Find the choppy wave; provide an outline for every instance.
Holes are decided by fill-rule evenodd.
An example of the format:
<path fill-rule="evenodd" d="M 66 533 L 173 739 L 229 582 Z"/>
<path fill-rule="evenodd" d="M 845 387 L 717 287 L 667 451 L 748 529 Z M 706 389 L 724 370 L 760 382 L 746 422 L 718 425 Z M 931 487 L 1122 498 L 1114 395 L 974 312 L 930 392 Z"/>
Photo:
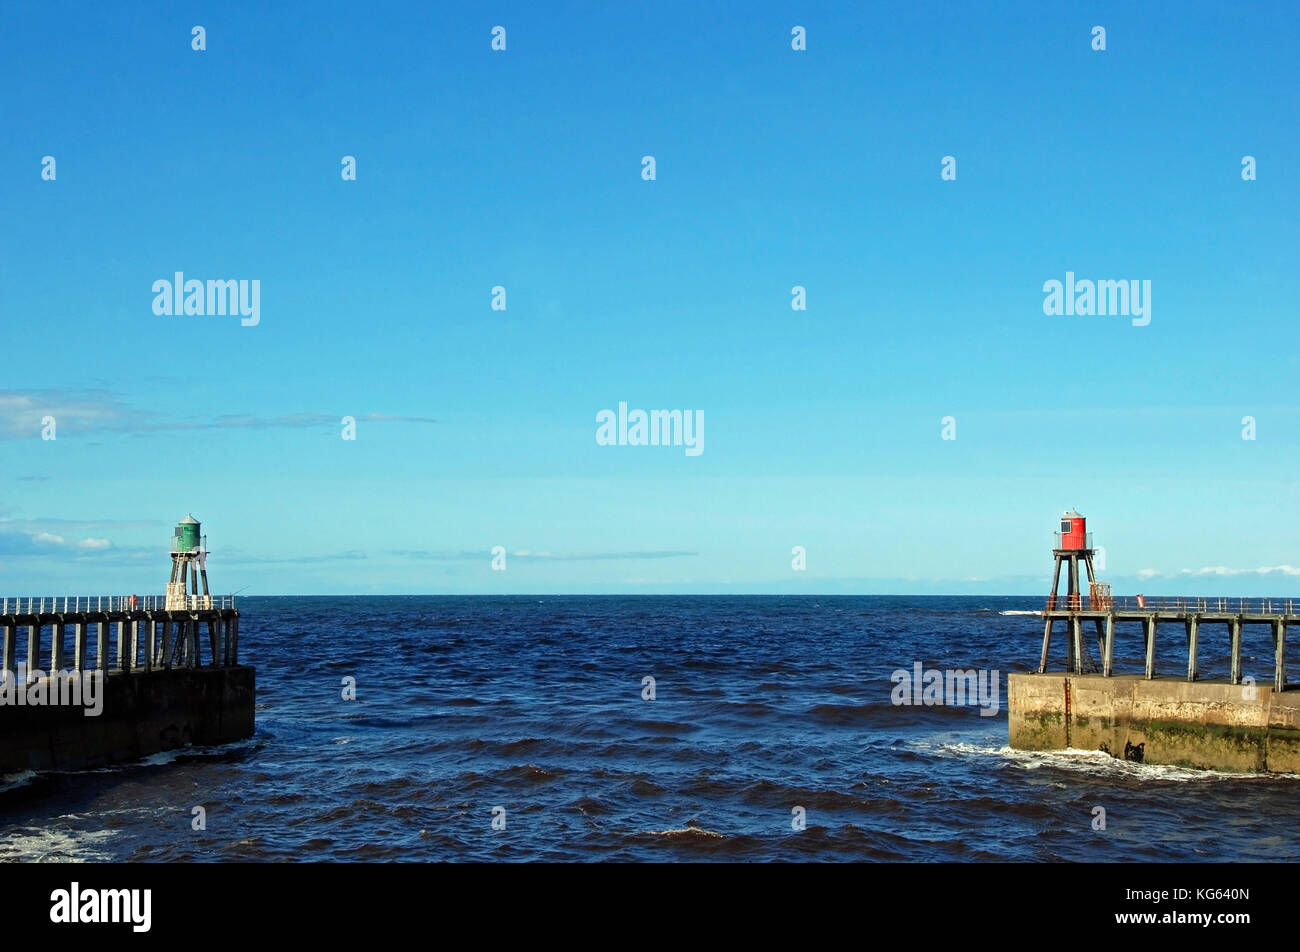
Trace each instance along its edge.
<path fill-rule="evenodd" d="M 1297 778 L 1218 773 L 1127 762 L 1093 751 L 1025 752 L 1007 748 L 1006 716 L 982 717 L 977 707 L 894 706 L 889 672 L 897 659 L 919 659 L 927 666 L 1015 670 L 1036 662 L 1041 633 L 1029 621 L 1041 599 L 652 597 L 248 599 L 241 604 L 241 653 L 258 668 L 258 735 L 247 743 L 209 750 L 184 748 L 136 763 L 70 774 L 25 774 L 0 779 L 0 859 L 93 859 L 137 861 L 527 859 L 714 860 L 1109 860 L 1300 859 L 1300 845 L 1276 834 L 1276 817 L 1293 815 Z M 1113 804 L 1114 837 L 1077 837 L 1093 803 Z M 340 671 L 357 677 L 359 701 L 340 699 Z M 207 811 L 206 831 L 190 826 L 195 806 Z M 642 695 L 646 675 L 657 681 L 653 701 Z"/>

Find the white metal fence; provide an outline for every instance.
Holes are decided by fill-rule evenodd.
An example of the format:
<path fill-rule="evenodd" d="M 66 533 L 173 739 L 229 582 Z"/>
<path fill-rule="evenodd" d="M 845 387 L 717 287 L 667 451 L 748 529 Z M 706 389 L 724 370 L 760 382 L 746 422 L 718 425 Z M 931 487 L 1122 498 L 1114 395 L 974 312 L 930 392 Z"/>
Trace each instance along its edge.
<path fill-rule="evenodd" d="M 190 595 L 181 597 L 161 595 L 111 595 L 107 596 L 78 596 L 7 598 L 0 599 L 0 615 L 17 614 L 104 612 L 231 609 L 235 608 L 235 597 L 231 595 L 217 596 Z"/>

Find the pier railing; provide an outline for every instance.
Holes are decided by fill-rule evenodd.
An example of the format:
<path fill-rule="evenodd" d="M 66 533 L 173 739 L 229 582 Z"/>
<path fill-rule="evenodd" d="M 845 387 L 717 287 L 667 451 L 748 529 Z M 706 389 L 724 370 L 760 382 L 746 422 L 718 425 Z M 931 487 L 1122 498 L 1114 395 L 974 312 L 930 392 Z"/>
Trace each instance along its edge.
<path fill-rule="evenodd" d="M 1094 596 L 1075 594 L 1047 596 L 1045 607 L 1047 611 L 1093 611 L 1203 613 L 1212 613 L 1254 615 L 1300 615 L 1300 598 L 1266 597 L 1229 597 L 1165 596 Z"/>
<path fill-rule="evenodd" d="M 1054 545 L 1054 549 L 1058 550 L 1062 549 L 1062 543 L 1063 535 L 1059 531 L 1053 533 Z M 1093 532 L 1085 532 L 1085 548 L 1089 550 L 1093 549 Z"/>
<path fill-rule="evenodd" d="M 227 610 L 235 608 L 235 596 L 191 595 L 180 598 L 163 595 L 110 595 L 106 596 L 75 596 L 0 598 L 0 615 L 57 613 L 70 614 L 96 612 L 165 611 Z"/>
<path fill-rule="evenodd" d="M 131 672 L 181 668 L 238 666 L 239 615 L 232 596 L 127 596 L 0 598 L 0 678 L 19 675 L 29 682 L 48 672 L 97 670 Z"/>

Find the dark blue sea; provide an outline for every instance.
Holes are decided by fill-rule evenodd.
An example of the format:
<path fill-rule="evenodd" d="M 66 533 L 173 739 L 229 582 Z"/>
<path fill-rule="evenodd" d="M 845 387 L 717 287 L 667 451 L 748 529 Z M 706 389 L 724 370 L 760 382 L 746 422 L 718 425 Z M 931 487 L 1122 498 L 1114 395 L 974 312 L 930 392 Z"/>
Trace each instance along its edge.
<path fill-rule="evenodd" d="M 0 858 L 50 861 L 625 860 L 1178 861 L 1300 858 L 1292 824 L 1300 814 L 1300 778 L 1247 777 L 1122 762 L 1096 752 L 1026 753 L 1007 749 L 1005 674 L 1035 667 L 1041 640 L 1040 599 L 960 597 L 373 597 L 241 599 L 241 660 L 258 668 L 257 734 L 251 741 L 216 750 L 174 752 L 131 766 L 78 773 L 6 777 L 0 796 Z M 999 714 L 981 717 L 979 707 L 894 705 L 892 672 L 922 667 L 997 670 Z M 1119 642 L 1118 665 L 1140 669 L 1140 647 Z M 206 810 L 206 830 L 191 828 L 196 805 Z M 1096 806 L 1105 809 L 1106 829 L 1093 829 Z M 355 700 L 342 699 L 348 677 L 355 678 Z M 654 678 L 654 700 L 643 699 L 645 678 Z"/>

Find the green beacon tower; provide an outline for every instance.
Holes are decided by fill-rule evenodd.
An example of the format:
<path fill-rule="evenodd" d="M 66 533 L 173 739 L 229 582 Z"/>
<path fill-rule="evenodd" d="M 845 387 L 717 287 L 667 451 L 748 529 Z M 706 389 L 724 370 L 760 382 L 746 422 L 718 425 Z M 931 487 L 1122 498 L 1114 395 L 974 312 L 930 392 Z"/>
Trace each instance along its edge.
<path fill-rule="evenodd" d="M 206 573 L 206 560 L 207 552 L 204 538 L 201 534 L 201 524 L 189 514 L 174 529 L 171 548 L 172 570 L 166 593 L 166 610 L 187 610 L 210 609 L 212 605 Z M 200 577 L 202 581 L 202 593 L 199 592 Z"/>

